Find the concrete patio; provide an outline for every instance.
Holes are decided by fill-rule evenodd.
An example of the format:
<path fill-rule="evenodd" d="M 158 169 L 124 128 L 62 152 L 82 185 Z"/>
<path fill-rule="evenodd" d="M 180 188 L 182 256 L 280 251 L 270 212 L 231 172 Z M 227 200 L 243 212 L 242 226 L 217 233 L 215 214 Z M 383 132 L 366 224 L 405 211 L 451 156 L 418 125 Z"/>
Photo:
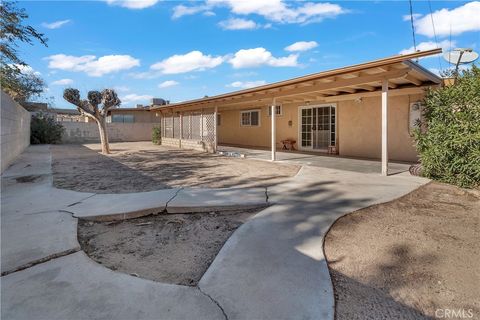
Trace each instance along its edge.
<path fill-rule="evenodd" d="M 319 167 L 370 174 L 381 174 L 381 161 L 372 159 L 347 158 L 334 155 L 330 155 L 323 153 L 318 153 L 294 151 L 287 151 L 283 150 L 276 153 L 278 162 L 290 163 L 299 165 Z M 230 146 L 219 145 L 218 148 L 219 153 L 227 155 L 244 157 L 250 159 L 266 160 L 270 161 L 271 157 L 271 150 Z M 392 175 L 408 171 L 411 164 L 402 162 L 389 161 L 389 174 Z"/>
<path fill-rule="evenodd" d="M 403 173 L 388 177 L 377 175 L 305 165 L 296 176 L 281 184 L 265 189 L 244 191 L 232 189 L 183 190 L 185 196 L 159 197 L 157 192 L 120 195 L 132 200 L 130 210 L 136 211 L 162 207 L 187 208 L 252 204 L 259 200 L 265 204 L 265 195 L 271 205 L 241 226 L 225 244 L 201 280 L 198 287 L 189 287 L 159 283 L 112 271 L 92 261 L 80 250 L 76 238 L 76 219 L 69 210 L 82 209 L 88 215 L 113 215 L 111 205 L 118 200 L 118 196 L 69 191 L 52 188 L 51 158 L 49 146 L 32 146 L 2 175 L 1 216 L 2 245 L 1 318 L 22 319 L 96 319 L 100 318 L 135 319 L 167 318 L 172 319 L 333 319 L 334 307 L 333 291 L 322 247 L 324 234 L 337 218 L 351 211 L 397 198 L 415 189 L 428 181 Z"/>

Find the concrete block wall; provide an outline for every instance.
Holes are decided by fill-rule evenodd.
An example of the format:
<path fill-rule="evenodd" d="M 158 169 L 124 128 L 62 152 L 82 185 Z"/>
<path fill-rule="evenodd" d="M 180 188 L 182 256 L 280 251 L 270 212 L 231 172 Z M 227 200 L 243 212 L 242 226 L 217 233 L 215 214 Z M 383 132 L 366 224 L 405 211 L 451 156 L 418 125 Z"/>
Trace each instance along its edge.
<path fill-rule="evenodd" d="M 108 123 L 107 128 L 109 140 L 111 142 L 124 142 L 147 141 L 151 141 L 152 137 L 152 129 L 160 124 L 157 123 Z M 62 122 L 61 124 L 64 126 L 65 130 L 62 136 L 62 143 L 95 143 L 100 142 L 100 138 L 97 123 L 93 122 L 83 123 L 85 122 Z"/>
<path fill-rule="evenodd" d="M 214 148 L 210 145 L 203 142 L 199 140 L 193 140 L 173 138 L 162 137 L 161 142 L 160 144 L 164 146 L 171 147 L 187 149 L 200 151 L 204 151 L 213 153 L 214 152 Z"/>
<path fill-rule="evenodd" d="M 30 143 L 30 127 L 31 117 L 30 113 L 17 103 L 7 94 L 1 91 L 1 104 L 0 108 L 1 128 L 1 136 L 0 140 L 1 146 L 1 172 L 3 172 L 14 160 Z"/>

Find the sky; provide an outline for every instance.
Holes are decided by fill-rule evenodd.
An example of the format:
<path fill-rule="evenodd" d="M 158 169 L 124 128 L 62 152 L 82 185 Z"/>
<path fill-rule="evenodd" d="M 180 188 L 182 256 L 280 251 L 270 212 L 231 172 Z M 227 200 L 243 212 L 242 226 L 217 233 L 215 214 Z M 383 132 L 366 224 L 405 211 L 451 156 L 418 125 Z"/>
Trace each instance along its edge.
<path fill-rule="evenodd" d="M 27 22 L 48 38 L 48 47 L 24 45 L 20 46 L 21 57 L 32 67 L 24 72 L 34 72 L 42 77 L 48 86 L 40 100 L 48 100 L 57 108 L 75 108 L 62 98 L 63 90 L 68 87 L 78 88 L 84 97 L 89 90 L 115 89 L 122 101 L 121 107 L 133 107 L 137 104 L 148 104 L 152 96 L 176 102 L 224 93 L 399 54 L 414 52 L 409 1 L 340 1 L 321 2 L 315 1 L 249 0 L 166 1 L 151 0 L 107 0 L 103 1 L 19 1 L 17 6 L 25 8 L 29 16 Z M 445 50 L 458 47 L 466 47 L 480 51 L 480 1 L 412 1 L 417 51 L 441 47 Z M 419 63 L 436 73 L 449 67 L 448 63 L 439 56 L 421 59 Z"/>

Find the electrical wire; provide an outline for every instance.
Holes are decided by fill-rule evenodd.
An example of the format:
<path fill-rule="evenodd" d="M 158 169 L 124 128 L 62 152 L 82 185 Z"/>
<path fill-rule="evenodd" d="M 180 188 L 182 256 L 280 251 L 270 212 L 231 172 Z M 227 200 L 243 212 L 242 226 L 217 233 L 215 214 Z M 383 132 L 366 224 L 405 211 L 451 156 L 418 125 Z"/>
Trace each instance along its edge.
<path fill-rule="evenodd" d="M 434 36 L 435 42 L 438 49 L 439 45 L 437 37 L 435 25 L 433 15 L 432 9 L 431 2 L 432 1 L 428 0 L 429 9 L 430 13 L 431 20 Z M 443 70 L 442 60 L 440 56 L 438 56 L 439 65 L 440 71 L 444 71 Z"/>
<path fill-rule="evenodd" d="M 413 14 L 412 0 L 409 0 L 410 13 L 410 17 L 412 30 L 413 43 L 414 47 L 414 52 L 417 52 L 416 44 L 415 33 L 414 23 Z M 418 58 L 417 61 L 418 63 Z"/>

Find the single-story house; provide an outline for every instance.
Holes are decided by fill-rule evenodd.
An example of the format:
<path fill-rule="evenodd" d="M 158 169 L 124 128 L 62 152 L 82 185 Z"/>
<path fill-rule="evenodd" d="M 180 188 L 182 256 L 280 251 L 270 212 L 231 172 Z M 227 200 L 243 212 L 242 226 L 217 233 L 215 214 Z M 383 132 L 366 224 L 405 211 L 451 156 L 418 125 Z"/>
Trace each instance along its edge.
<path fill-rule="evenodd" d="M 147 123 L 158 122 L 156 115 L 155 117 L 155 112 L 151 112 L 150 108 L 114 108 L 109 110 L 108 109 L 107 119 L 107 123 Z"/>
<path fill-rule="evenodd" d="M 286 145 L 300 151 L 332 153 L 342 156 L 382 159 L 382 174 L 388 174 L 388 159 L 413 162 L 418 160 L 411 133 L 416 121 L 421 115 L 421 101 L 427 89 L 441 85 L 442 79 L 412 60 L 441 53 L 441 48 L 426 51 L 394 56 L 364 63 L 322 72 L 243 90 L 183 102 L 151 107 L 161 122 L 162 144 L 166 145 L 216 151 L 218 144 L 239 146 L 271 148 L 272 160 L 276 160 L 276 151 Z"/>

